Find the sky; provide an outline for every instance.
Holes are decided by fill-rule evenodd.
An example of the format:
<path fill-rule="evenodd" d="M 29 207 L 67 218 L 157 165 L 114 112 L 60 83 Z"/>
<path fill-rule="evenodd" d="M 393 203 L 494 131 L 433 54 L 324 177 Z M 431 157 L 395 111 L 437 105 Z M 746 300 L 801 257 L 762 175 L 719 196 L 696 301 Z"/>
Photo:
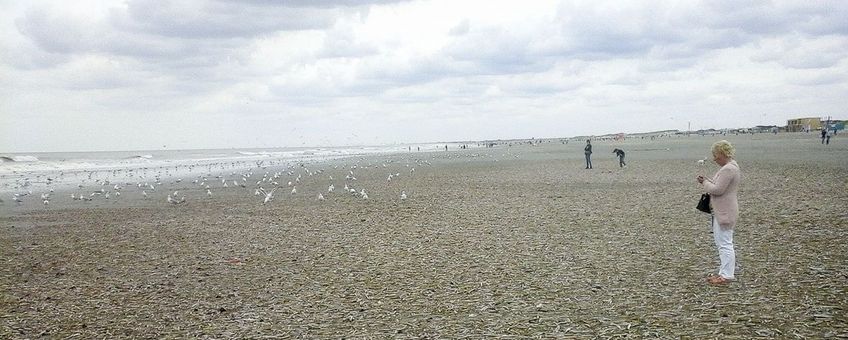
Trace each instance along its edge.
<path fill-rule="evenodd" d="M 39 152 L 366 145 L 520 138 L 544 138 L 667 130 L 785 125 L 788 118 L 816 116 L 848 119 L 848 1 L 601 1 L 564 1 L 237 0 L 0 1 L 0 152 Z"/>

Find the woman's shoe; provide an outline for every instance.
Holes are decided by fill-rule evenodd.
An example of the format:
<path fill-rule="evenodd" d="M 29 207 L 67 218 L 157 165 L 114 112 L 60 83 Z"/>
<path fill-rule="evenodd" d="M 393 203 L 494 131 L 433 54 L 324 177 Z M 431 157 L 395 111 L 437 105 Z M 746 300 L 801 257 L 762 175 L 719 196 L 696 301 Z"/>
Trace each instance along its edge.
<path fill-rule="evenodd" d="M 730 280 L 720 276 L 711 276 L 707 278 L 707 282 L 712 285 L 724 285 L 729 283 L 733 280 Z"/>

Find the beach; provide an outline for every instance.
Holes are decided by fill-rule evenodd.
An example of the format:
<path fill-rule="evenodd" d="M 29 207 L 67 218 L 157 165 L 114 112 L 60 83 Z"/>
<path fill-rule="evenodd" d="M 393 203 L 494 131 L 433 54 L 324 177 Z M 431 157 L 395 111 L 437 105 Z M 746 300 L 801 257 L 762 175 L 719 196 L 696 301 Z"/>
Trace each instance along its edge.
<path fill-rule="evenodd" d="M 45 207 L 35 191 L 18 204 L 4 194 L 0 212 L 0 338 L 78 337 L 85 338 L 557 338 L 659 337 L 664 338 L 803 338 L 848 337 L 848 211 L 848 142 L 840 135 L 822 146 L 816 134 L 785 133 L 744 135 L 633 138 L 622 141 L 594 141 L 593 170 L 584 169 L 583 141 L 499 144 L 494 147 L 365 155 L 217 171 L 206 178 L 212 198 L 198 177 L 163 177 L 153 191 L 124 180 L 104 185 L 92 182 L 55 190 Z M 716 272 L 718 258 L 707 215 L 695 209 L 701 190 L 694 177 L 713 174 L 718 169 L 709 156 L 710 145 L 721 138 L 734 144 L 743 178 L 739 195 L 740 214 L 735 236 L 737 281 L 725 286 L 709 286 L 703 279 Z M 276 173 L 279 188 L 267 205 L 255 194 L 257 182 Z M 90 201 L 72 200 L 70 196 L 116 185 L 122 186 L 121 195 L 106 199 L 97 195 Z M 626 150 L 627 168 L 619 168 L 613 148 Z M 176 190 L 186 203 L 170 205 L 165 198 Z M 345 183 L 358 192 L 344 193 Z"/>

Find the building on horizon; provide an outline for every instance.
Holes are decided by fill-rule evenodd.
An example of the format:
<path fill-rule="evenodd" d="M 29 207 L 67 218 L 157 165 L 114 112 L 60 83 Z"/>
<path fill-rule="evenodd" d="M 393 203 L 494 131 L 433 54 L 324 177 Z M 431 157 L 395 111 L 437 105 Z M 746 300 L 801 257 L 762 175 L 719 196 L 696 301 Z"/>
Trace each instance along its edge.
<path fill-rule="evenodd" d="M 822 129 L 822 124 L 821 117 L 807 117 L 805 118 L 801 118 L 791 119 L 787 121 L 786 132 L 800 132 L 818 130 Z"/>

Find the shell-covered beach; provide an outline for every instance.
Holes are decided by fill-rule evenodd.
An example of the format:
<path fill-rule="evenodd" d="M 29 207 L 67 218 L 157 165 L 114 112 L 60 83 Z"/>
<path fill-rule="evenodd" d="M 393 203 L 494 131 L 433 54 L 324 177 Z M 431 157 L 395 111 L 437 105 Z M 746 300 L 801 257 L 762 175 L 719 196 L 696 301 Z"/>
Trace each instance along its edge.
<path fill-rule="evenodd" d="M 252 181 L 266 173 L 283 172 L 273 199 L 265 205 L 253 185 L 222 187 L 214 180 L 211 197 L 188 178 L 178 182 L 166 178 L 145 200 L 137 187 L 128 184 L 120 197 L 88 201 L 70 200 L 70 192 L 55 192 L 48 207 L 35 198 L 16 205 L 4 196 L 0 215 L 0 338 L 451 338 L 815 338 L 848 337 L 848 144 L 841 134 L 823 146 L 814 134 L 778 134 L 673 137 L 594 141 L 593 170 L 584 169 L 583 141 L 546 140 L 540 144 L 518 143 L 487 148 L 374 155 L 277 168 L 253 169 Z M 718 169 L 708 156 L 710 145 L 721 138 L 733 142 L 742 174 L 739 221 L 735 233 L 737 280 L 726 286 L 709 286 L 703 279 L 717 270 L 718 259 L 707 215 L 694 209 L 701 191 L 694 177 L 713 174 Z M 628 167 L 620 169 L 612 148 L 625 149 Z M 186 203 L 169 205 L 165 196 L 177 190 Z M 367 189 L 368 199 L 342 191 L 345 183 L 356 190 Z M 287 183 L 300 177 L 295 195 Z M 91 193 L 97 186 L 72 191 Z"/>

